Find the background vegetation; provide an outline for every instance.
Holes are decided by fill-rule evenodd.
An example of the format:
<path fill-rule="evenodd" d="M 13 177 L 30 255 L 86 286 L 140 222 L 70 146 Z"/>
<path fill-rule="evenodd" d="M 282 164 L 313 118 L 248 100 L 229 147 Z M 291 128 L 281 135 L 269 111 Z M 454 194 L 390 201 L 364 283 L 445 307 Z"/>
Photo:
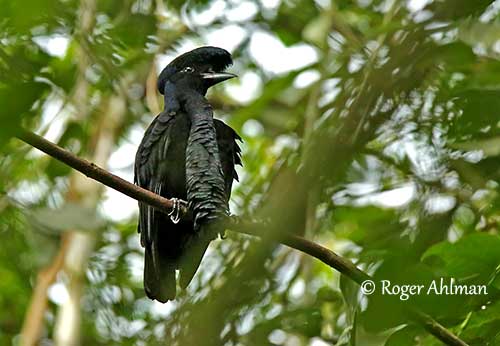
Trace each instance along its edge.
<path fill-rule="evenodd" d="M 20 344 L 20 332 L 25 345 L 234 345 L 440 345 L 436 339 L 405 317 L 398 305 L 379 296 L 364 297 L 350 281 L 314 259 L 273 243 L 228 231 L 226 240 L 214 241 L 192 285 L 175 301 L 164 305 L 147 300 L 142 288 L 142 251 L 136 231 L 135 201 L 100 186 L 12 137 L 19 125 L 31 130 L 131 181 L 133 156 L 144 129 L 163 106 L 155 87 L 157 72 L 175 55 L 198 45 L 211 44 L 230 49 L 236 62 L 231 70 L 241 76 L 209 94 L 217 114 L 243 135 L 243 165 L 240 182 L 233 191 L 232 212 L 244 218 L 269 220 L 265 232 L 289 232 L 303 235 L 341 254 L 378 279 L 404 283 L 426 283 L 435 278 L 455 278 L 461 284 L 487 284 L 488 296 L 417 296 L 404 303 L 420 307 L 471 345 L 500 345 L 500 213 L 500 1 L 485 0 L 392 1 L 388 0 L 236 0 L 232 1 L 74 0 L 0 1 L 0 337 L 0 345 Z"/>

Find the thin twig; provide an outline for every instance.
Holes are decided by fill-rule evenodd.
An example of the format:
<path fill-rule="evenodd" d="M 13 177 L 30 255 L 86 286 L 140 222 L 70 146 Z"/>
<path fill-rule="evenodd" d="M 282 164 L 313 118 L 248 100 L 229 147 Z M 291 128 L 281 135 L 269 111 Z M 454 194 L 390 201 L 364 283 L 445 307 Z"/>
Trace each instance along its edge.
<path fill-rule="evenodd" d="M 87 176 L 132 198 L 150 205 L 162 212 L 167 213 L 173 208 L 174 202 L 135 185 L 83 159 L 31 132 L 23 130 L 16 134 L 18 138 L 58 160 L 81 172 Z M 284 235 L 279 241 L 283 244 L 303 252 L 319 260 L 343 274 L 359 284 L 366 280 L 372 280 L 371 276 L 356 267 L 353 263 L 321 245 L 298 236 L 290 235 Z M 426 330 L 447 345 L 452 346 L 469 346 L 466 343 L 428 315 L 418 310 L 409 310 L 409 316 Z M 226 226 L 236 232 L 259 236 L 254 230 L 259 228 L 256 223 L 242 221 L 236 218 L 231 218 Z"/>

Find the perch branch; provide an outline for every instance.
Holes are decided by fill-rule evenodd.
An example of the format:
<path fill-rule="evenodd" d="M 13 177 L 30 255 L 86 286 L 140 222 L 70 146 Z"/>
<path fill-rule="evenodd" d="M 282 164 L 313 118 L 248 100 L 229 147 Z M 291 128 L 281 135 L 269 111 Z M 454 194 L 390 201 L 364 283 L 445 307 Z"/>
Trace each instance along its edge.
<path fill-rule="evenodd" d="M 30 145 L 40 150 L 50 156 L 62 162 L 89 177 L 134 199 L 145 203 L 152 206 L 160 211 L 164 212 L 173 208 L 174 203 L 171 199 L 164 198 L 150 191 L 135 185 L 101 168 L 93 163 L 79 157 L 49 141 L 29 131 L 21 130 L 17 135 L 18 138 Z M 185 208 L 185 201 L 182 206 Z"/>
<path fill-rule="evenodd" d="M 132 198 L 150 205 L 159 210 L 166 213 L 173 208 L 174 202 L 135 185 L 109 172 L 86 160 L 80 158 L 51 142 L 31 132 L 22 130 L 16 135 L 19 139 L 77 170 L 87 176 Z M 318 244 L 298 236 L 288 235 L 281 239 L 281 243 L 305 253 L 319 260 L 343 274 L 359 284 L 366 280 L 371 280 L 370 276 L 356 267 L 353 263 L 330 250 Z M 452 346 L 469 346 L 465 342 L 456 336 L 428 315 L 420 311 L 411 310 L 410 317 L 426 330 L 447 345 Z M 226 225 L 236 232 L 259 236 L 252 224 L 234 218 Z"/>

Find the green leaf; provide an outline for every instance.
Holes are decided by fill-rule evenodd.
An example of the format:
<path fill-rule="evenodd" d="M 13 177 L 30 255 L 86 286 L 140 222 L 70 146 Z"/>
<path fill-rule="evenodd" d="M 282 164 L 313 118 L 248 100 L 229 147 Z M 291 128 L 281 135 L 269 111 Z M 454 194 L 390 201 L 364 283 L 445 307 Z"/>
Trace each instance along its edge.
<path fill-rule="evenodd" d="M 422 329 L 411 325 L 398 330 L 391 335 L 386 342 L 384 346 L 418 346 L 419 344 L 417 340 L 417 336 L 422 333 Z"/>
<path fill-rule="evenodd" d="M 332 216 L 332 222 L 335 226 L 335 233 L 341 236 L 351 240 L 357 244 L 367 248 L 376 249 L 382 248 L 385 249 L 392 245 L 399 244 L 401 241 L 400 237 L 403 226 L 399 221 L 397 216 L 398 212 L 395 210 L 379 208 L 374 206 L 355 207 L 349 206 L 336 207 Z"/>
<path fill-rule="evenodd" d="M 445 274 L 458 280 L 464 282 L 482 284 L 487 284 L 491 278 L 500 262 L 500 237 L 495 235 L 485 234 L 472 234 L 462 238 L 456 243 L 443 242 L 435 245 L 428 249 L 422 257 L 423 261 L 431 265 L 438 273 Z"/>
<path fill-rule="evenodd" d="M 474 90 L 467 90 L 456 95 L 457 99 L 455 103 L 460 110 L 460 115 L 453 118 L 449 132 L 449 136 L 456 141 L 462 141 L 469 140 L 473 138 L 488 138 L 492 136 L 500 135 L 500 129 L 497 125 L 500 114 L 500 90 L 485 90 L 478 89 Z"/>
<path fill-rule="evenodd" d="M 11 137 L 13 136 L 18 129 L 24 117 L 29 116 L 34 116 L 29 111 L 33 105 L 49 87 L 47 84 L 33 81 L 31 82 L 21 82 L 14 84 L 4 85 L 0 84 L 0 104 L 2 105 L 0 108 L 0 122 L 2 125 L 0 128 L 0 147 Z"/>
<path fill-rule="evenodd" d="M 119 25 L 115 26 L 111 33 L 115 40 L 119 40 L 125 44 L 129 49 L 134 46 L 136 47 L 145 48 L 144 47 L 149 35 L 154 34 L 156 30 L 155 19 L 153 15 L 134 14 L 127 17 L 119 23 Z"/>
<path fill-rule="evenodd" d="M 447 20 L 458 19 L 472 15 L 478 14 L 486 9 L 494 0 L 477 0 L 473 1 L 467 0 L 436 0 L 426 7 L 435 13 L 435 18 L 443 20 Z"/>
<path fill-rule="evenodd" d="M 500 329 L 500 301 L 498 300 L 492 304 L 482 306 L 479 310 L 473 312 L 461 335 L 461 337 L 467 340 L 471 340 L 473 345 L 498 345 L 498 332 Z"/>

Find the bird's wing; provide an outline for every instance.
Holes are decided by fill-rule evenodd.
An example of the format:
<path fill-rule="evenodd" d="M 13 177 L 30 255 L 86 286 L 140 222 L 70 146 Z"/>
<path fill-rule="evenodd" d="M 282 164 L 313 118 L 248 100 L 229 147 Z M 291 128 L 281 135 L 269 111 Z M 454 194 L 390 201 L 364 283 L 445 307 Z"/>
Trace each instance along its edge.
<path fill-rule="evenodd" d="M 158 171 L 161 164 L 166 158 L 171 139 L 170 132 L 175 115 L 162 113 L 154 119 L 148 128 L 140 145 L 136 155 L 134 171 L 134 183 L 155 193 L 164 196 L 167 194 L 166 188 L 167 188 L 165 179 L 160 175 Z M 140 215 L 138 230 L 141 234 L 141 243 L 145 248 L 150 246 L 155 236 L 152 232 L 157 228 L 153 223 L 158 222 L 159 218 L 154 216 L 160 212 L 144 203 L 139 203 Z"/>
<path fill-rule="evenodd" d="M 237 142 L 242 140 L 240 136 L 229 126 L 217 119 L 214 119 L 221 163 L 224 174 L 225 186 L 228 201 L 230 197 L 232 184 L 233 180 L 238 181 L 238 175 L 235 168 L 236 165 L 242 165 L 241 156 L 241 150 Z"/>
<path fill-rule="evenodd" d="M 189 130 L 189 121 L 184 113 L 170 114 L 164 112 L 159 115 L 148 128 L 136 154 L 135 167 L 135 183 L 140 186 L 164 197 L 186 199 L 185 178 L 185 157 L 187 137 Z M 141 234 L 141 244 L 145 249 L 144 282 L 145 291 L 150 298 L 163 302 L 174 299 L 176 292 L 175 270 L 178 266 L 178 260 L 185 250 L 185 245 L 192 232 L 192 221 L 185 215 L 178 224 L 174 224 L 167 215 L 155 209 L 144 203 L 139 202 L 139 219 L 138 230 Z"/>

